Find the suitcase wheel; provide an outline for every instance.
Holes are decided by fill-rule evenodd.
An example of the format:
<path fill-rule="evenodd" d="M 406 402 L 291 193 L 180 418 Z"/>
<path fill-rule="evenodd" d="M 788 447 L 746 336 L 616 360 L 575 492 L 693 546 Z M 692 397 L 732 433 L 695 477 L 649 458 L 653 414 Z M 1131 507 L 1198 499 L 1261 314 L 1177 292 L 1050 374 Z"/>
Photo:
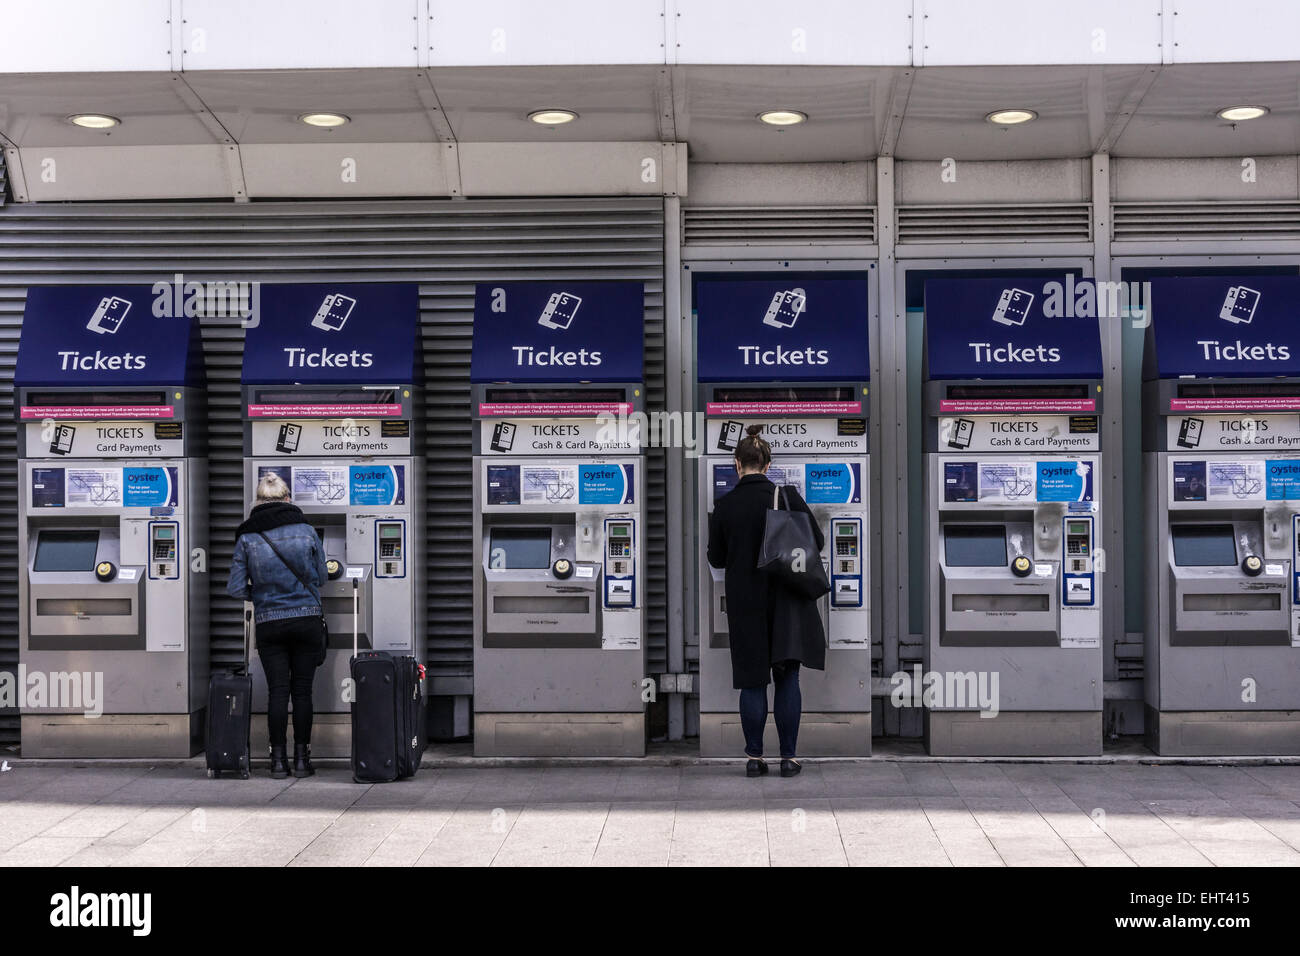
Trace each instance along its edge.
<path fill-rule="evenodd" d="M 250 775 L 248 771 L 241 771 L 241 779 L 245 780 L 249 779 Z"/>

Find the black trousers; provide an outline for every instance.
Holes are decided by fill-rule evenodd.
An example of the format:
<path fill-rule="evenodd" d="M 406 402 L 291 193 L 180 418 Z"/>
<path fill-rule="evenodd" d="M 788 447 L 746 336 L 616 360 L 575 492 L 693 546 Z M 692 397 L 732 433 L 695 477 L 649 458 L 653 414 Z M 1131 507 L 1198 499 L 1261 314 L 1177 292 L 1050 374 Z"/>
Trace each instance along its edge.
<path fill-rule="evenodd" d="M 270 621 L 257 626 L 257 647 L 268 684 L 268 724 L 270 744 L 274 747 L 286 747 L 290 698 L 293 702 L 294 739 L 296 744 L 309 744 L 313 719 L 312 689 L 320 643 L 320 618 L 316 616 L 303 616 Z"/>

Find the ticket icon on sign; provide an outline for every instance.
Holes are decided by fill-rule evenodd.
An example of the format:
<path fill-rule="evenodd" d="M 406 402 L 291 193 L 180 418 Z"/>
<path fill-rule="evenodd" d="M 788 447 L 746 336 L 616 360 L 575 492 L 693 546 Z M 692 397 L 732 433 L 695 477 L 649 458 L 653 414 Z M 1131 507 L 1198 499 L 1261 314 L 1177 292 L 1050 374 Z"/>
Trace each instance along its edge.
<path fill-rule="evenodd" d="M 112 334 L 117 332 L 121 324 L 131 307 L 131 301 L 114 296 L 102 298 L 87 325 L 88 329 L 99 334 Z"/>
<path fill-rule="evenodd" d="M 558 292 L 550 295 L 547 303 L 539 319 L 539 324 L 552 329 L 563 330 L 569 327 L 582 301 L 581 297 L 565 292 Z"/>
<path fill-rule="evenodd" d="M 992 317 L 994 322 L 1009 326 L 1019 326 L 1024 324 L 1029 309 L 1035 298 L 1033 293 L 1014 288 L 1003 290 Z"/>
<path fill-rule="evenodd" d="M 345 295 L 336 293 L 325 296 L 311 323 L 312 326 L 326 331 L 336 331 L 341 329 L 347 320 L 356 304 L 357 300 Z"/>
<path fill-rule="evenodd" d="M 763 320 L 763 324 L 777 328 L 789 328 L 794 326 L 800 314 L 804 313 L 806 306 L 806 296 L 804 290 L 799 288 L 786 291 L 777 291 L 773 296 Z"/>
<path fill-rule="evenodd" d="M 1240 285 L 1229 289 L 1220 312 L 1220 318 L 1239 324 L 1249 324 L 1252 320 L 1260 298 L 1260 292 Z"/>

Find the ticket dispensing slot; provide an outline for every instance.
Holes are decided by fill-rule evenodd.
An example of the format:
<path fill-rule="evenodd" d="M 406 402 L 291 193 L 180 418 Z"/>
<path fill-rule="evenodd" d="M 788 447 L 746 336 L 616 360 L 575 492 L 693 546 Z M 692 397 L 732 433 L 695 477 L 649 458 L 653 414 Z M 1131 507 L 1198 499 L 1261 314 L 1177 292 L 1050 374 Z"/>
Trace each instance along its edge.
<path fill-rule="evenodd" d="M 1064 519 L 1065 549 L 1063 579 L 1063 603 L 1072 606 L 1090 606 L 1095 603 L 1094 588 L 1094 519 L 1090 516 L 1072 516 Z"/>
<path fill-rule="evenodd" d="M 607 547 L 603 564 L 580 562 L 575 559 L 575 525 L 570 521 L 551 524 L 494 524 L 484 536 L 482 566 L 486 581 L 484 646 L 509 647 L 601 647 L 602 572 L 617 563 L 629 576 L 617 579 L 620 584 L 630 582 L 634 567 L 631 558 L 612 558 Z M 624 589 L 604 591 L 606 598 L 620 597 Z M 629 537 L 633 530 L 631 522 L 624 522 Z"/>
<path fill-rule="evenodd" d="M 1169 639 L 1172 646 L 1290 645 L 1290 611 L 1287 576 L 1281 562 L 1262 558 L 1262 526 L 1255 520 L 1225 519 L 1221 520 L 1169 523 L 1169 581 L 1173 623 Z"/>
<path fill-rule="evenodd" d="M 832 548 L 831 603 L 833 607 L 862 607 L 862 519 L 854 517 L 837 517 L 832 520 Z"/>
<path fill-rule="evenodd" d="M 604 526 L 606 544 L 604 561 L 605 595 L 604 605 L 608 608 L 636 606 L 635 555 L 635 521 L 631 519 L 605 519 Z"/>
<path fill-rule="evenodd" d="M 1033 560 L 1031 520 L 1000 521 L 994 523 L 946 522 L 941 529 L 940 568 L 942 579 L 941 644 L 951 646 L 1059 646 L 1056 565 Z"/>
<path fill-rule="evenodd" d="M 143 595 L 144 567 L 120 567 L 120 542 L 118 528 L 49 528 L 36 531 L 29 544 L 28 573 L 30 592 L 29 620 L 31 646 L 50 649 L 131 649 L 144 647 Z"/>

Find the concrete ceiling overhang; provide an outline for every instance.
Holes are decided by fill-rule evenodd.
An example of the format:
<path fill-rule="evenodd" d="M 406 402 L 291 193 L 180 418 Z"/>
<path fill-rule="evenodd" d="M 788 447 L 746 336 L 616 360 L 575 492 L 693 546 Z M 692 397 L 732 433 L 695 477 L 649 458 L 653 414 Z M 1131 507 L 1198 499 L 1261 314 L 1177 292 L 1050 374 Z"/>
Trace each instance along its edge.
<path fill-rule="evenodd" d="M 684 143 L 694 163 L 805 163 L 861 161 L 884 155 L 905 159 L 1023 160 L 1077 158 L 1103 152 L 1122 157 L 1210 157 L 1300 154 L 1300 62 L 1259 62 L 1153 65 L 1127 64 L 1038 66 L 670 66 L 666 65 L 473 67 L 0 74 L 0 144 L 21 150 L 222 145 L 227 148 L 359 144 L 489 144 Z M 758 122 L 755 114 L 774 107 L 806 111 L 808 123 L 779 130 Z M 1000 128 L 984 119 L 990 111 L 1015 107 L 1035 110 L 1039 119 L 1021 126 Z M 526 118 L 531 110 L 558 107 L 575 110 L 580 119 L 560 127 L 541 127 Z M 104 112 L 123 120 L 109 131 L 80 130 L 65 119 L 79 112 Z M 351 122 L 332 130 L 311 128 L 296 118 L 313 109 L 345 113 Z M 1223 106 L 1267 105 L 1268 116 L 1234 125 L 1215 116 Z"/>

